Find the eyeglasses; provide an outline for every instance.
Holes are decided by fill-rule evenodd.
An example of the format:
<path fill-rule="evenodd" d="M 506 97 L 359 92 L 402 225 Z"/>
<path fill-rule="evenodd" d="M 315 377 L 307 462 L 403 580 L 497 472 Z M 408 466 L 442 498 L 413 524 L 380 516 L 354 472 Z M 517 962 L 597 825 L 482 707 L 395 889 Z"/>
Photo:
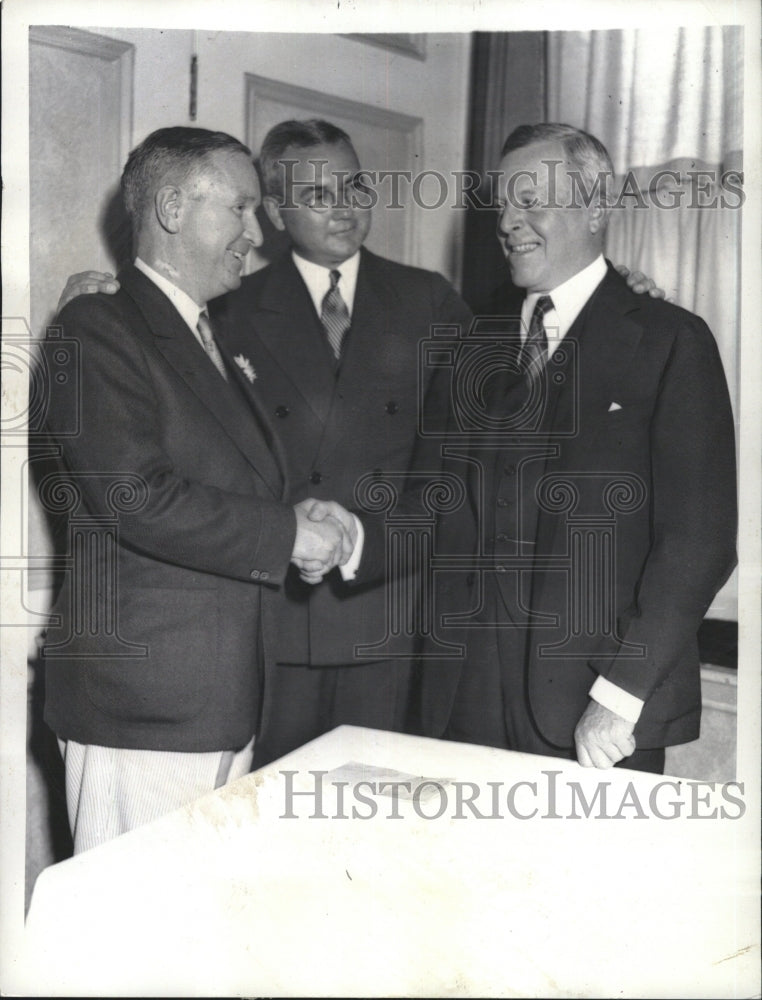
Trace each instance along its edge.
<path fill-rule="evenodd" d="M 366 210 L 372 207 L 373 201 L 372 193 L 366 184 L 355 183 L 346 187 L 336 195 L 332 190 L 319 189 L 306 192 L 297 199 L 297 204 L 306 207 L 315 212 L 321 214 L 337 210 Z"/>

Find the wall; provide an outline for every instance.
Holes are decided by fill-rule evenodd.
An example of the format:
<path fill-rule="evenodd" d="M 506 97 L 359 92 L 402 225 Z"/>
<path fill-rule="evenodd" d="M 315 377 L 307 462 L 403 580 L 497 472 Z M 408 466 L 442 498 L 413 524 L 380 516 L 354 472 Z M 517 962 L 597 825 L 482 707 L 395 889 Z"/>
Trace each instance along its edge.
<path fill-rule="evenodd" d="M 171 31 L 135 29 L 92 29 L 135 46 L 133 140 L 138 143 L 150 130 L 170 124 L 189 124 L 189 61 L 195 47 L 198 54 L 198 97 L 196 126 L 225 130 L 244 138 L 245 106 L 244 74 L 251 73 L 386 109 L 424 118 L 421 169 L 445 171 L 464 168 L 466 141 L 470 35 L 463 33 L 425 35 L 426 58 L 422 60 L 340 35 Z M 459 285 L 464 213 L 448 211 L 445 205 L 441 210 L 417 212 L 419 238 L 415 264 L 440 271 Z"/>

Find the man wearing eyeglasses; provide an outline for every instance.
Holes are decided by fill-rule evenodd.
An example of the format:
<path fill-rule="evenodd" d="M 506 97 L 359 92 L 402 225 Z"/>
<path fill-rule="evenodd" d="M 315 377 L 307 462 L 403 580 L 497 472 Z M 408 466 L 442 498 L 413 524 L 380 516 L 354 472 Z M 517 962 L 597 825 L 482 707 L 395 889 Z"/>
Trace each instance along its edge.
<path fill-rule="evenodd" d="M 404 473 L 410 467 L 417 431 L 418 341 L 429 337 L 432 324 L 469 324 L 471 311 L 442 276 L 380 258 L 363 247 L 371 225 L 370 200 L 355 186 L 360 163 L 347 133 L 326 121 L 286 121 L 269 130 L 259 157 L 266 190 L 264 206 L 272 225 L 289 236 L 292 249 L 268 267 L 245 279 L 239 293 L 219 300 L 218 317 L 233 350 L 250 358 L 258 376 L 254 388 L 264 399 L 286 453 L 292 498 L 333 499 L 347 507 L 355 507 L 355 485 L 366 474 Z M 350 585 L 332 572 L 320 586 L 312 587 L 296 572 L 289 574 L 280 613 L 277 666 L 266 679 L 266 696 L 277 709 L 278 728 L 259 737 L 257 760 L 272 759 L 341 723 L 390 730 L 404 729 L 408 707 L 413 635 L 389 657 L 383 644 L 373 656 L 358 656 L 357 647 L 382 643 L 387 630 L 389 587 Z"/>

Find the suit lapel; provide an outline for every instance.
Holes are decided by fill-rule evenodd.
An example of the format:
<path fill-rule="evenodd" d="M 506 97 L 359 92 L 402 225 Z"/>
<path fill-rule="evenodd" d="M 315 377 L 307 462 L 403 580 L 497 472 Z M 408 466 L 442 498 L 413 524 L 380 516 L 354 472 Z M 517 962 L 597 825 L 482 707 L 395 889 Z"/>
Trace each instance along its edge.
<path fill-rule="evenodd" d="M 253 428 L 260 420 L 268 427 L 262 413 L 253 413 L 236 383 L 226 383 L 210 362 L 203 349 L 169 299 L 148 278 L 135 268 L 130 268 L 119 276 L 120 283 L 127 294 L 133 299 L 152 335 L 154 345 L 177 374 L 196 396 L 201 404 L 215 416 L 235 445 L 246 458 L 274 496 L 281 498 L 284 492 L 284 480 L 283 473 L 268 445 L 268 434 L 260 427 Z"/>
<path fill-rule="evenodd" d="M 574 428 L 572 439 L 566 443 L 559 435 L 561 461 L 554 463 L 554 472 L 579 471 L 576 466 L 594 446 L 593 437 L 597 420 L 605 419 L 607 404 L 617 396 L 614 386 L 627 384 L 627 373 L 641 338 L 641 327 L 630 316 L 638 311 L 637 303 L 621 278 L 610 270 L 573 324 L 565 339 L 574 343 L 575 351 L 566 351 L 567 359 L 560 370 L 565 377 L 557 393 L 551 387 L 547 420 L 543 422 L 544 429 L 552 436 Z M 538 551 L 549 551 L 554 542 L 551 536 L 554 531 L 566 530 L 561 518 L 548 516 L 541 510 L 538 517 L 537 540 Z"/>
<path fill-rule="evenodd" d="M 564 343 L 574 347 L 564 352 L 565 360 L 562 365 L 553 365 L 552 376 L 563 375 L 556 391 L 551 377 L 550 381 L 548 413 L 543 425 L 551 431 L 578 425 L 577 434 L 589 434 L 592 428 L 590 422 L 595 419 L 596 405 L 612 392 L 612 387 L 626 381 L 626 372 L 640 341 L 640 326 L 627 315 L 637 311 L 637 302 L 632 303 L 632 293 L 624 289 L 624 283 L 618 275 L 609 272 L 588 301 L 566 335 Z"/>
<path fill-rule="evenodd" d="M 311 407 L 320 422 L 326 422 L 336 384 L 336 379 L 321 326 L 308 291 L 290 255 L 273 264 L 251 319 L 256 334 L 273 358 L 287 374 L 289 379 Z"/>
<path fill-rule="evenodd" d="M 218 342 L 220 351 L 228 367 L 229 377 L 235 384 L 239 394 L 243 396 L 246 406 L 251 408 L 260 427 L 267 446 L 266 454 L 270 459 L 274 459 L 278 480 L 281 484 L 281 496 L 286 497 L 288 493 L 288 465 L 284 449 L 281 441 L 273 427 L 266 409 L 263 405 L 235 359 L 235 355 L 228 351 L 227 346 L 221 337 Z M 244 440 L 249 441 L 248 437 Z"/>

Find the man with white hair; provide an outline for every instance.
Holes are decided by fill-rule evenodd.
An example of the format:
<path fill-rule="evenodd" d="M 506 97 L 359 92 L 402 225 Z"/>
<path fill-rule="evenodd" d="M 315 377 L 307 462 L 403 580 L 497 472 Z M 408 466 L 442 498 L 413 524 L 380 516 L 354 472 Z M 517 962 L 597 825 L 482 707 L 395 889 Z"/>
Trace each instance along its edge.
<path fill-rule="evenodd" d="M 449 573 L 440 591 L 440 612 L 479 609 L 468 620 L 466 665 L 427 662 L 423 702 L 428 734 L 578 760 L 582 765 L 663 771 L 665 747 L 698 738 L 701 702 L 697 633 L 701 619 L 735 564 L 736 498 L 734 427 L 723 368 L 713 336 L 701 318 L 659 299 L 634 294 L 602 256 L 613 165 L 599 140 L 566 124 L 544 123 L 515 129 L 504 144 L 500 169 L 498 233 L 514 284 L 524 292 L 505 303 L 502 311 L 517 318 L 504 369 L 491 394 L 489 434 L 472 433 L 469 465 L 453 463 L 468 480 L 472 501 L 442 524 L 440 550 L 479 553 L 469 573 Z"/>

